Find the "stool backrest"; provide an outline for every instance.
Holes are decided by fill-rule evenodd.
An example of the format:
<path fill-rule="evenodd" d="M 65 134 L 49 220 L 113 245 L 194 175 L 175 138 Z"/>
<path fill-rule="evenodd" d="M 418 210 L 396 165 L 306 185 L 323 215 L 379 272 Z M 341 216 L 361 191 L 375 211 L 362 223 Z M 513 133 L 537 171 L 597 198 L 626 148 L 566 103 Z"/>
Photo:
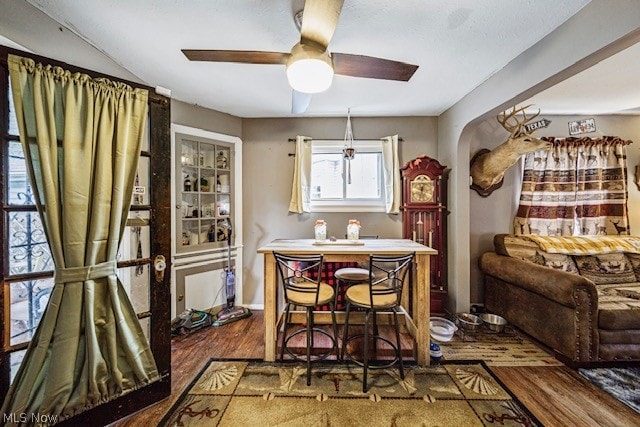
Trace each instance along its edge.
<path fill-rule="evenodd" d="M 395 305 L 400 305 L 403 287 L 411 268 L 415 253 L 411 253 L 406 255 L 390 256 L 371 255 L 369 261 L 370 283 L 369 289 L 370 303 L 373 306 L 374 295 L 395 295 Z"/>
<path fill-rule="evenodd" d="M 323 255 L 317 255 L 307 256 L 289 255 L 273 252 L 277 266 L 278 276 L 283 286 L 285 299 L 289 303 L 289 291 L 297 292 L 315 294 L 315 305 L 318 305 L 319 290 L 323 265 Z"/>

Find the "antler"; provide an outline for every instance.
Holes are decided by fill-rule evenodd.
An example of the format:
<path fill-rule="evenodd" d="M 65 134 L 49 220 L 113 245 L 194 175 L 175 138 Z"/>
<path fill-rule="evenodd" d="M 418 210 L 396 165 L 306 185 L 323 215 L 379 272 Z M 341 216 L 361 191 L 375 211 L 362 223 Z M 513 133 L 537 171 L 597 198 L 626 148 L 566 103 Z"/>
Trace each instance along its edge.
<path fill-rule="evenodd" d="M 485 149 L 479 152 L 471 159 L 470 174 L 472 178 L 472 187 L 482 196 L 487 196 L 501 184 L 505 171 L 514 164 L 522 155 L 536 151 L 549 148 L 552 143 L 532 136 L 533 131 L 527 133 L 524 126 L 540 114 L 540 110 L 528 117 L 524 111 L 532 105 L 527 105 L 519 108 L 515 106 L 497 115 L 497 121 L 511 134 L 506 141 L 490 151 Z M 521 114 L 522 120 L 515 116 Z"/>
<path fill-rule="evenodd" d="M 512 107 L 511 111 L 506 110 L 501 113 L 497 115 L 497 121 L 514 137 L 527 133 L 522 131 L 522 127 L 540 114 L 539 108 L 536 113 L 529 117 L 527 115 L 525 111 L 527 108 L 531 107 L 531 104 L 519 108 Z M 516 115 L 521 112 L 523 116 L 523 120 L 518 120 L 518 117 Z M 509 123 L 509 120 L 513 118 L 515 121 L 515 123 Z"/>

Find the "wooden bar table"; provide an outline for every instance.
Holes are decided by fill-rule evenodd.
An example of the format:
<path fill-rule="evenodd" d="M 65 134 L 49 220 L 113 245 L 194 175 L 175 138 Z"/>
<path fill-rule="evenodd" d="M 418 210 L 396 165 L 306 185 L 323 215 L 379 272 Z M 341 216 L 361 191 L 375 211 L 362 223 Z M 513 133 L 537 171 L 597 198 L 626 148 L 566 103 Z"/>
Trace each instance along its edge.
<path fill-rule="evenodd" d="M 429 364 L 429 319 L 430 315 L 429 298 L 430 280 L 429 276 L 430 266 L 429 256 L 437 254 L 436 250 L 408 239 L 375 239 L 358 241 L 357 244 L 344 240 L 333 242 L 317 243 L 312 239 L 276 239 L 256 252 L 264 254 L 264 293 L 265 361 L 276 361 L 277 333 L 281 320 L 281 306 L 278 302 L 278 284 L 274 252 L 292 255 L 324 255 L 324 262 L 368 261 L 370 255 L 400 255 L 415 252 L 416 274 L 417 279 L 413 285 L 413 310 L 406 310 L 407 298 L 403 297 L 405 325 L 416 342 L 417 363 L 423 366 Z M 409 314 L 413 313 L 413 319 Z"/>

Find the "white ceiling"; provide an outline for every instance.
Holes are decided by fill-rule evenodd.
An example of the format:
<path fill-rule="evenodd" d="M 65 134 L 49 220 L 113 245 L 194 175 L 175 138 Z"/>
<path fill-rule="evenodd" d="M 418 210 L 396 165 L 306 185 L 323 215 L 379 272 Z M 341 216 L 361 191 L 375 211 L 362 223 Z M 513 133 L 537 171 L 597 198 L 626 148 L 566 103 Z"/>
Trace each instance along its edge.
<path fill-rule="evenodd" d="M 375 56 L 416 64 L 420 67 L 409 83 L 336 76 L 330 90 L 314 96 L 306 116 L 345 115 L 347 107 L 351 107 L 353 115 L 370 116 L 439 115 L 513 59 L 564 22 L 587 4 L 589 0 L 408 0 L 394 2 L 387 0 L 346 0 L 329 51 Z M 181 52 L 181 48 L 255 50 L 288 52 L 300 38 L 292 16 L 305 5 L 302 0 L 129 0 L 125 1 L 27 0 L 62 25 L 82 37 L 149 85 L 170 88 L 173 98 L 242 117 L 290 117 L 291 94 L 283 66 L 189 62 Z"/>
<path fill-rule="evenodd" d="M 525 104 L 533 104 L 547 114 L 566 114 L 587 115 L 608 114 L 612 113 L 621 114 L 638 114 L 640 105 L 640 44 L 636 44 L 604 60 L 592 67 L 536 95 L 528 100 Z"/>

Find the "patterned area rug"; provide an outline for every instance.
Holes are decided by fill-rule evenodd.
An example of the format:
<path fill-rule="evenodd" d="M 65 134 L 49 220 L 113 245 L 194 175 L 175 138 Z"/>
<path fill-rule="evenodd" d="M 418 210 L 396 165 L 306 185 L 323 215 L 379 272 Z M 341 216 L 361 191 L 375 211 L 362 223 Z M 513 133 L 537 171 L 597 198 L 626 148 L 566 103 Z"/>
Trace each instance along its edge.
<path fill-rule="evenodd" d="M 306 386 L 306 370 L 301 365 L 257 362 L 211 360 L 168 412 L 161 422 L 162 426 L 317 426 L 433 426 L 437 425 L 474 426 L 490 425 L 511 426 L 535 426 L 540 424 L 528 411 L 488 370 L 482 362 L 453 363 L 425 368 L 407 367 L 404 381 L 400 379 L 397 370 L 375 371 L 369 376 L 370 391 L 366 394 L 362 393 L 362 367 L 343 364 L 314 364 L 311 386 Z"/>
<path fill-rule="evenodd" d="M 640 414 L 640 367 L 631 367 L 627 368 L 601 368 L 589 369 L 583 368 L 579 369 L 579 373 L 588 380 L 636 411 Z"/>
<path fill-rule="evenodd" d="M 457 332 L 450 342 L 439 343 L 443 355 L 443 360 L 483 360 L 488 366 L 563 366 L 561 362 L 531 341 L 515 329 L 508 326 L 503 333 L 492 333 L 486 332 L 482 329 L 473 334 L 462 334 Z"/>

